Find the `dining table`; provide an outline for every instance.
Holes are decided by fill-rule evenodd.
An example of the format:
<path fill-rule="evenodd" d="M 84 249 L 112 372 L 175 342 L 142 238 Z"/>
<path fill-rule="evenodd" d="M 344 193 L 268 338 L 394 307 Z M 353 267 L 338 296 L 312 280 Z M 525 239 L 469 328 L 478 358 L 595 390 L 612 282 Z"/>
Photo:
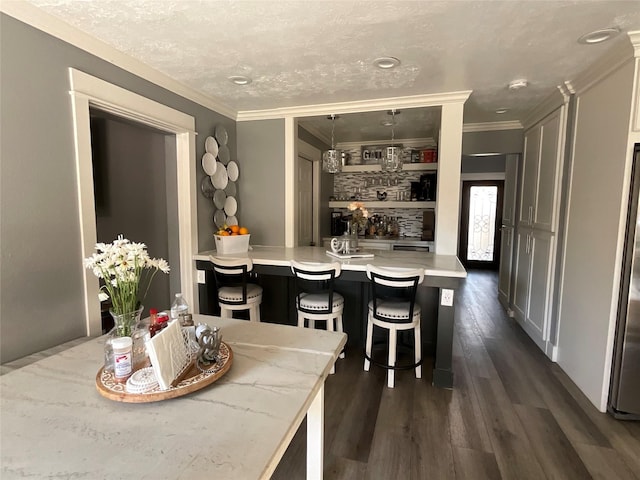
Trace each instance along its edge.
<path fill-rule="evenodd" d="M 324 383 L 346 340 L 344 333 L 313 330 L 271 323 L 259 323 L 194 314 L 194 323 L 218 327 L 234 356 L 230 369 L 214 383 L 180 397 L 145 403 L 128 403 L 107 398 L 98 393 L 96 376 L 102 365 L 105 337 L 94 338 L 0 377 L 1 421 L 0 437 L 1 479 L 24 478 L 150 479 L 266 479 L 271 477 L 294 435 L 305 418 L 307 422 L 307 479 L 323 478 Z"/>

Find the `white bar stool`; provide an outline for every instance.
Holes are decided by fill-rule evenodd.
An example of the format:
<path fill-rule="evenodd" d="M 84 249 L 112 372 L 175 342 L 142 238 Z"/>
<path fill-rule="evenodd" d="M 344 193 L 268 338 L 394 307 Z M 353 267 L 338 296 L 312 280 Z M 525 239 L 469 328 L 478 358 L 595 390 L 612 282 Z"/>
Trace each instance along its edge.
<path fill-rule="evenodd" d="M 251 322 L 260 322 L 260 307 L 263 289 L 259 285 L 248 282 L 249 274 L 254 266 L 250 258 L 231 258 L 210 256 L 210 260 L 213 265 L 218 293 L 218 301 L 221 311 L 221 318 L 233 318 L 233 311 L 249 310 L 249 317 Z"/>
<path fill-rule="evenodd" d="M 415 368 L 416 378 L 421 378 L 422 369 L 421 342 L 421 307 L 415 303 L 417 288 L 424 280 L 424 271 L 420 269 L 409 270 L 403 269 L 381 268 L 367 265 L 367 277 L 371 280 L 372 298 L 368 305 L 368 314 L 364 370 L 369 371 L 371 362 L 388 370 L 387 386 L 394 389 L 395 369 L 402 369 Z M 397 331 L 402 330 L 410 330 L 414 330 L 415 345 L 414 349 L 415 357 L 415 364 L 397 366 Z M 376 362 L 371 359 L 373 329 L 374 325 L 389 330 L 389 340 L 388 363 L 384 364 Z"/>
<path fill-rule="evenodd" d="M 291 260 L 291 269 L 296 279 L 296 306 L 298 317 L 298 327 L 304 328 L 306 319 L 310 328 L 315 328 L 315 321 L 325 321 L 327 331 L 334 331 L 343 332 L 343 319 L 344 299 L 342 295 L 334 291 L 334 280 L 341 274 L 341 266 L 338 262 L 328 263 L 313 263 L 299 262 Z M 335 373 L 335 366 L 331 368 L 331 373 Z M 345 358 L 344 351 L 339 358 Z"/>

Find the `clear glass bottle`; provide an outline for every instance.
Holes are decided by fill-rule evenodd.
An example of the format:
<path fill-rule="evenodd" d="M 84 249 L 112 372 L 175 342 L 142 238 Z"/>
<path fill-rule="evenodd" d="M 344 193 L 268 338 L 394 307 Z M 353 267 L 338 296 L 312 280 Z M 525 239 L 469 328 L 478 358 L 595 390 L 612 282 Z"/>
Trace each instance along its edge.
<path fill-rule="evenodd" d="M 189 307 L 182 295 L 182 293 L 176 293 L 175 298 L 173 302 L 171 307 L 170 312 L 171 321 L 179 319 L 180 315 L 189 313 Z"/>

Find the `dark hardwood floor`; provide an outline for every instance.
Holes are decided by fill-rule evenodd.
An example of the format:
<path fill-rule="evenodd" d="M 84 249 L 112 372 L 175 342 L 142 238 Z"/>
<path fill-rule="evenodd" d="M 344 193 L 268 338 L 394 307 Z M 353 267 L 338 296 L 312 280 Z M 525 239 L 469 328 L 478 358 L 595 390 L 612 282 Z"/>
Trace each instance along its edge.
<path fill-rule="evenodd" d="M 431 387 L 432 360 L 426 359 L 421 380 L 416 380 L 412 371 L 399 371 L 396 376 L 396 389 L 387 389 L 383 369 L 373 367 L 364 373 L 362 351 L 348 350 L 346 359 L 338 360 L 335 374 L 327 379 L 325 391 L 325 479 L 519 479 L 640 479 L 640 422 L 621 422 L 597 411 L 557 365 L 549 361 L 506 313 L 497 300 L 497 276 L 495 272 L 471 271 L 456 299 L 456 335 L 454 339 L 455 386 L 452 391 Z M 306 428 L 303 422 L 273 477 L 278 480 L 305 479 Z"/>

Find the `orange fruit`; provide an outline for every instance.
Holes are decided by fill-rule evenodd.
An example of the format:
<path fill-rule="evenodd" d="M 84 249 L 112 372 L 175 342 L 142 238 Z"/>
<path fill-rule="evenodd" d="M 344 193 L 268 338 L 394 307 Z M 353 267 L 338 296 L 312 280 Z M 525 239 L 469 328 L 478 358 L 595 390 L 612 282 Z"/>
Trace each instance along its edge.
<path fill-rule="evenodd" d="M 230 226 L 232 233 L 238 233 L 240 229 L 241 228 L 237 225 L 233 225 L 231 226 Z"/>
<path fill-rule="evenodd" d="M 219 235 L 223 236 L 227 236 L 231 235 L 226 231 L 223 231 L 219 233 L 221 234 Z"/>
<path fill-rule="evenodd" d="M 249 230 L 245 227 L 241 227 L 240 229 L 239 227 L 239 234 L 241 235 L 245 235 L 249 234 Z"/>
<path fill-rule="evenodd" d="M 239 234 L 238 232 L 235 232 L 231 233 L 231 236 L 238 236 Z"/>

